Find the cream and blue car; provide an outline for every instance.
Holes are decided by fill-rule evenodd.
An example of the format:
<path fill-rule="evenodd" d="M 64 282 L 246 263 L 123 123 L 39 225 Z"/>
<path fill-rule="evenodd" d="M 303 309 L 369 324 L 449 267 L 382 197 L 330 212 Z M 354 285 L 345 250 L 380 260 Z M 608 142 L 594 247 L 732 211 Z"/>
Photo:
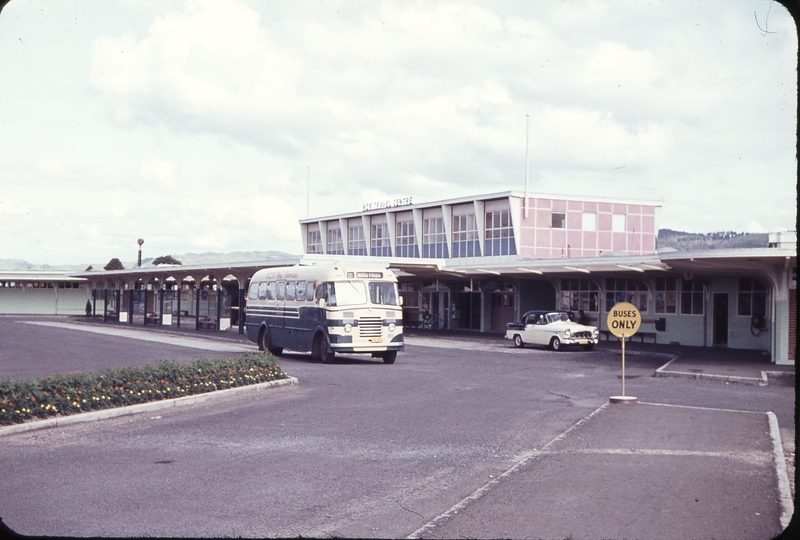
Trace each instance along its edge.
<path fill-rule="evenodd" d="M 520 348 L 528 344 L 545 346 L 557 351 L 567 346 L 581 346 L 584 350 L 591 351 L 599 341 L 599 332 L 596 327 L 582 325 L 576 322 L 571 312 L 565 311 L 549 311 L 535 310 L 524 313 L 521 322 L 507 323 L 506 339 L 512 340 L 515 346 Z"/>

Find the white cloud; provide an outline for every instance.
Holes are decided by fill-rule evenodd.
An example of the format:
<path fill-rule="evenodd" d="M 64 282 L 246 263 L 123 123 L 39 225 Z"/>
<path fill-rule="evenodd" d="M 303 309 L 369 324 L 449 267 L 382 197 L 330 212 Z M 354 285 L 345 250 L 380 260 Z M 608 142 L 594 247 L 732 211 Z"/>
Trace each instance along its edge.
<path fill-rule="evenodd" d="M 158 187 L 166 187 L 171 188 L 176 185 L 176 164 L 170 160 L 161 158 L 151 158 L 147 159 L 142 165 L 140 169 L 140 174 L 143 179 L 153 182 Z"/>
<path fill-rule="evenodd" d="M 190 0 L 171 5 L 120 0 L 111 7 L 83 7 L 88 15 L 75 26 L 72 7 L 42 0 L 46 18 L 32 4 L 11 2 L 2 17 L 15 31 L 0 35 L 0 63 L 10 75 L 3 83 L 9 99 L 0 103 L 0 145 L 10 150 L 0 157 L 1 208 L 8 210 L 8 201 L 24 202 L 32 217 L 0 222 L 7 234 L 2 250 L 66 260 L 107 260 L 143 235 L 149 250 L 178 253 L 194 250 L 271 249 L 300 252 L 298 218 L 306 216 L 306 188 L 310 166 L 311 216 L 358 211 L 364 202 L 407 195 L 423 201 L 524 187 L 525 115 L 530 114 L 530 169 L 532 190 L 665 200 L 662 226 L 690 230 L 744 229 L 753 222 L 767 229 L 791 227 L 795 222 L 796 32 L 783 7 L 767 2 L 644 3 L 579 1 L 539 3 L 453 1 L 260 3 L 241 0 Z M 770 8 L 770 34 L 758 33 L 752 10 L 763 16 Z M 72 239 L 77 233 L 88 238 L 78 247 Z"/>
<path fill-rule="evenodd" d="M 37 166 L 39 170 L 50 176 L 56 177 L 61 176 L 64 172 L 64 166 L 59 160 L 50 158 L 46 158 L 38 162 Z"/>

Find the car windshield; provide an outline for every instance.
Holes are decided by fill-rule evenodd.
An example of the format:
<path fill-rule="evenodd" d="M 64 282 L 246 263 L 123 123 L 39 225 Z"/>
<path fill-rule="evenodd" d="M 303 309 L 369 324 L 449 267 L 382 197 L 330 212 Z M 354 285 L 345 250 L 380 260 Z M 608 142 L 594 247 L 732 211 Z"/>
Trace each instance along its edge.
<path fill-rule="evenodd" d="M 570 320 L 570 319 L 567 313 L 552 312 L 546 315 L 547 322 L 548 324 L 561 321 L 566 321 Z"/>
<path fill-rule="evenodd" d="M 389 282 L 370 282 L 369 285 L 370 300 L 373 304 L 384 305 L 398 305 L 398 297 L 396 284 Z"/>

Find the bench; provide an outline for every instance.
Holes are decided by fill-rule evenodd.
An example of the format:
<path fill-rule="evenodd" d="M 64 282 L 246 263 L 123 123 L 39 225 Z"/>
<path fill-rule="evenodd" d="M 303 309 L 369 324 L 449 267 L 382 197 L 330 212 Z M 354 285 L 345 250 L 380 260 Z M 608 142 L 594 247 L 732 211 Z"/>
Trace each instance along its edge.
<path fill-rule="evenodd" d="M 198 322 L 200 330 L 201 329 L 216 330 L 217 326 L 217 317 L 200 317 Z"/>
<path fill-rule="evenodd" d="M 646 338 L 652 339 L 653 344 L 657 342 L 657 332 L 644 332 L 640 331 L 627 339 L 639 338 L 640 343 L 644 343 Z M 613 334 L 608 330 L 600 330 L 601 337 L 605 337 L 605 341 L 609 341 Z"/>

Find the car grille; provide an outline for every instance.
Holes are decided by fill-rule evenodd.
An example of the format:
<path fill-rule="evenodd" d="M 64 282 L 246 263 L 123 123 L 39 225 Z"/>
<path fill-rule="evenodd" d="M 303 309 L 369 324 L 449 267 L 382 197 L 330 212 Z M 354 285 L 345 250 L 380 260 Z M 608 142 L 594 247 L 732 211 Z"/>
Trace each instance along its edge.
<path fill-rule="evenodd" d="M 572 334 L 572 337 L 578 339 L 592 339 L 592 333 L 589 331 L 579 331 L 581 332 L 576 332 Z"/>
<path fill-rule="evenodd" d="M 363 338 L 381 337 L 382 323 L 382 319 L 379 317 L 363 317 L 358 320 L 359 332 L 359 336 Z"/>

